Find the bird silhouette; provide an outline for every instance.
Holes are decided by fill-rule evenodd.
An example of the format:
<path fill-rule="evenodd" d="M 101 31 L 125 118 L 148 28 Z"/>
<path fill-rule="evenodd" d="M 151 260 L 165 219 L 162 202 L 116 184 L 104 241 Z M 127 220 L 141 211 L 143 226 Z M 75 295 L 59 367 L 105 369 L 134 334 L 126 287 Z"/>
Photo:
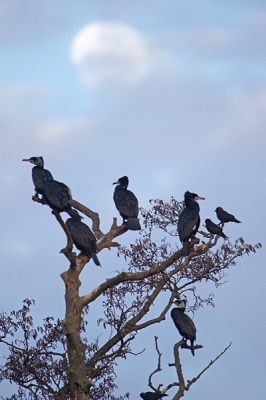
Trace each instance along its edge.
<path fill-rule="evenodd" d="M 214 235 L 218 235 L 224 238 L 224 239 L 228 239 L 229 238 L 225 235 L 220 227 L 209 219 L 206 219 L 205 222 L 206 227 L 209 232 Z"/>
<path fill-rule="evenodd" d="M 127 176 L 124 176 L 117 180 L 119 181 L 112 183 L 117 185 L 115 188 L 113 197 L 116 207 L 123 219 L 123 223 L 127 222 L 126 223 L 127 230 L 140 230 L 141 228 L 138 218 L 139 207 L 138 206 L 138 201 L 134 193 L 127 189 L 129 181 Z"/>
<path fill-rule="evenodd" d="M 158 400 L 162 398 L 163 397 L 168 396 L 167 394 L 163 394 L 159 392 L 142 392 L 141 394 L 140 392 L 140 397 L 144 400 Z"/>
<path fill-rule="evenodd" d="M 97 242 L 96 238 L 91 230 L 85 223 L 81 222 L 81 217 L 76 210 L 71 210 L 76 214 L 76 218 L 70 218 L 66 220 L 66 225 L 70 232 L 74 245 L 80 250 L 82 254 L 92 258 L 94 262 L 97 266 L 101 266 L 99 260 L 96 254 L 97 248 Z"/>
<path fill-rule="evenodd" d="M 69 201 L 72 197 L 70 188 L 63 183 L 53 180 L 45 183 L 42 188 L 43 194 L 42 200 L 44 204 L 47 204 L 51 209 L 55 210 L 60 213 L 64 211 L 68 213 L 70 217 L 79 219 L 82 218 L 75 210 L 73 210 L 69 203 Z"/>
<path fill-rule="evenodd" d="M 189 339 L 191 343 L 191 352 L 194 357 L 194 342 L 196 339 L 196 328 L 194 323 L 190 317 L 186 314 L 185 315 L 186 300 L 181 300 L 179 299 L 174 302 L 178 307 L 173 308 L 171 311 L 171 316 L 175 325 L 178 330 L 180 334 L 185 340 Z"/>
<path fill-rule="evenodd" d="M 238 220 L 233 215 L 222 209 L 224 208 L 221 207 L 217 207 L 215 211 L 218 219 L 223 223 L 231 222 L 240 223 L 242 222 Z"/>
<path fill-rule="evenodd" d="M 200 208 L 196 200 L 205 199 L 201 197 L 194 193 L 187 191 L 184 195 L 185 208 L 182 211 L 179 217 L 178 224 L 178 231 L 180 240 L 183 245 L 183 256 L 188 256 L 191 252 L 189 239 L 195 236 L 195 235 L 198 230 L 200 223 L 200 218 L 199 214 Z"/>
<path fill-rule="evenodd" d="M 39 156 L 41 157 L 32 157 L 28 159 L 24 159 L 21 161 L 26 161 L 31 163 L 35 165 L 32 169 L 32 178 L 35 188 L 36 193 L 39 194 L 43 194 L 42 188 L 45 183 L 53 180 L 53 177 L 50 171 L 46 169 L 44 169 L 44 161 L 43 157 Z"/>

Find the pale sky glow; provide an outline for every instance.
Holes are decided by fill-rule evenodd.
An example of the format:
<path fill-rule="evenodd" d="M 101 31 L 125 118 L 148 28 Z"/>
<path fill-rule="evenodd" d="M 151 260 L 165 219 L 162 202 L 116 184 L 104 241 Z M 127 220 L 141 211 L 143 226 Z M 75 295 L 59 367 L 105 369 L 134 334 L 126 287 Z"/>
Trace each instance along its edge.
<path fill-rule="evenodd" d="M 39 325 L 44 317 L 64 318 L 64 284 L 59 275 L 69 267 L 66 259 L 59 252 L 65 245 L 65 236 L 48 207 L 33 202 L 32 165 L 20 160 L 34 156 L 43 156 L 46 168 L 50 170 L 56 180 L 63 182 L 71 188 L 74 199 L 100 214 L 102 232 L 108 232 L 115 216 L 121 221 L 113 202 L 113 182 L 123 175 L 129 176 L 129 187 L 137 196 L 142 207 L 148 208 L 150 199 L 160 198 L 168 202 L 172 196 L 181 201 L 186 190 L 192 191 L 207 199 L 200 203 L 202 225 L 207 217 L 216 222 L 215 208 L 221 206 L 240 220 L 243 224 L 228 224 L 224 230 L 232 242 L 242 236 L 247 243 L 255 244 L 261 241 L 263 248 L 258 253 L 238 260 L 237 266 L 228 271 L 227 283 L 218 289 L 209 283 L 202 283 L 199 293 L 203 296 L 214 293 L 215 308 L 206 306 L 193 316 L 197 329 L 197 342 L 205 347 L 193 357 L 185 351 L 181 354 L 186 379 L 192 379 L 232 341 L 231 349 L 186 393 L 185 400 L 261 400 L 266 398 L 265 380 L 266 358 L 265 286 L 266 278 L 265 230 L 266 113 L 266 1 L 228 0 L 221 2 L 210 0 L 127 0 L 90 1 L 82 0 L 23 0 L 0 0 L 0 195 L 1 217 L 0 262 L 2 284 L 0 295 L 1 310 L 9 311 L 20 308 L 24 298 L 36 299 L 33 315 Z M 155 385 L 161 383 L 165 386 L 177 379 L 174 370 L 167 365 L 173 362 L 173 346 L 179 337 L 168 313 L 165 321 L 138 334 L 133 351 L 147 350 L 138 357 L 129 357 L 119 363 L 117 396 L 129 391 L 131 400 L 138 400 L 140 392 L 148 391 L 148 375 L 158 366 L 153 341 L 155 335 L 159 337 L 163 371 L 154 378 Z M 81 274 L 81 294 L 87 293 L 113 275 L 115 270 L 126 270 L 127 266 L 113 249 L 99 253 L 100 269 L 90 262 Z M 101 300 L 92 306 L 88 341 L 103 335 L 95 320 L 102 316 Z M 132 243 L 140 236 L 134 232 L 128 232 L 118 239 L 123 246 Z M 17 389 L 5 383 L 0 388 L 1 396 L 9 396 Z M 154 313 L 161 309 L 163 300 L 158 300 L 153 309 Z M 168 393 L 170 400 L 175 395 L 172 388 Z M 0 342 L 0 358 L 4 351 Z M 92 226 L 87 217 L 84 222 Z"/>
<path fill-rule="evenodd" d="M 148 67 L 148 55 L 145 46 L 144 41 L 139 33 L 130 27 L 122 24 L 108 22 L 104 23 L 97 22 L 88 25 L 81 29 L 73 40 L 71 48 L 71 59 L 80 74 L 83 81 L 91 86 L 94 86 L 102 82 L 110 81 L 114 80 L 118 81 L 135 82 L 140 80 L 147 73 Z"/>

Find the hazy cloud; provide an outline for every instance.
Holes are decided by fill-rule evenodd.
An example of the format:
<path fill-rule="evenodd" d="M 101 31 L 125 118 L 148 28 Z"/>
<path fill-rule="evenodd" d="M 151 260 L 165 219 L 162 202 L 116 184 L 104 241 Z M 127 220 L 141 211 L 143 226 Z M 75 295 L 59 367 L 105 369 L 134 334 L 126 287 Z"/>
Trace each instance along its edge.
<path fill-rule="evenodd" d="M 81 133 L 89 132 L 88 131 L 90 127 L 90 123 L 88 119 L 83 118 L 78 120 L 69 122 L 63 121 L 58 121 L 50 123 L 43 123 L 37 127 L 37 134 L 42 140 L 59 139 L 65 139 L 73 134 L 77 136 Z"/>

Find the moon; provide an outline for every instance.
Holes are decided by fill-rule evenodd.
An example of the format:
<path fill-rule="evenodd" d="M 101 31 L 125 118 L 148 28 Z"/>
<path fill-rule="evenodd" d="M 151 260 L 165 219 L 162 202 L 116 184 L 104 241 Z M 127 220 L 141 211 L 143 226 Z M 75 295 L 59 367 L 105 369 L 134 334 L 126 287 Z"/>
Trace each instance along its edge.
<path fill-rule="evenodd" d="M 145 42 L 140 33 L 127 25 L 110 22 L 96 22 L 85 26 L 79 31 L 72 41 L 70 58 L 83 82 L 91 87 L 93 87 L 110 82 L 125 82 L 132 84 L 139 82 L 148 72 L 148 54 Z"/>

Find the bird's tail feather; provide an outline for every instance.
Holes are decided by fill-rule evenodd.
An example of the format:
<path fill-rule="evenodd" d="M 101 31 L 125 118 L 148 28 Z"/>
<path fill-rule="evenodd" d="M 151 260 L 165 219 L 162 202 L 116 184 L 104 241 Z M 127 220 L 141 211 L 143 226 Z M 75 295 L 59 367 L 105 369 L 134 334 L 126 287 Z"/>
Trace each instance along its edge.
<path fill-rule="evenodd" d="M 132 217 L 134 218 L 127 218 L 127 229 L 130 230 L 141 230 L 141 227 L 139 221 L 136 217 Z"/>
<path fill-rule="evenodd" d="M 186 240 L 184 240 L 183 243 L 183 251 L 182 253 L 184 257 L 188 256 L 190 253 L 190 243 L 188 239 Z"/>
<path fill-rule="evenodd" d="M 65 211 L 69 214 L 69 216 L 75 219 L 80 221 L 80 220 L 84 218 L 80 216 L 78 212 L 70 207 Z"/>
<path fill-rule="evenodd" d="M 191 341 L 191 352 L 193 356 L 195 356 L 194 347 L 194 341 Z"/>
<path fill-rule="evenodd" d="M 228 237 L 222 232 L 221 236 L 225 239 L 228 239 Z"/>
<path fill-rule="evenodd" d="M 102 266 L 101 265 L 97 256 L 96 253 L 92 253 L 91 255 L 95 264 L 98 266 Z"/>

